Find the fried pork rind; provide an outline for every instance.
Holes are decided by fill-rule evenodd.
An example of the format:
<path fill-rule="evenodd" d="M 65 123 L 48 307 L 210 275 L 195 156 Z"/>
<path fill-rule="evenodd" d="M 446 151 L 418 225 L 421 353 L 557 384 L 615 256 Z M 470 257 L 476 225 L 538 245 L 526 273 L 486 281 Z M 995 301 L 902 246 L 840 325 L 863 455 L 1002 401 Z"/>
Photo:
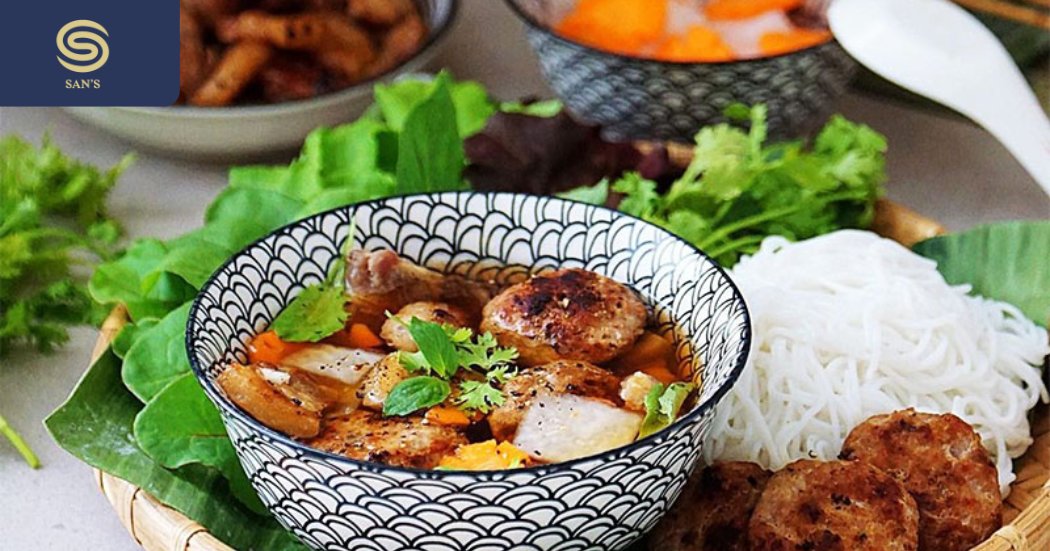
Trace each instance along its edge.
<path fill-rule="evenodd" d="M 180 4 L 181 38 L 180 101 L 199 106 L 223 106 L 239 101 L 264 101 L 270 103 L 299 100 L 347 87 L 391 70 L 418 51 L 428 31 L 414 0 L 377 0 L 348 2 L 344 0 L 261 0 L 250 2 L 235 0 L 182 0 Z"/>
<path fill-rule="evenodd" d="M 719 462 L 705 468 L 697 469 L 690 478 L 677 502 L 653 530 L 648 542 L 648 550 L 653 551 L 748 551 L 748 524 L 754 509 L 772 473 L 751 462 Z"/>
<path fill-rule="evenodd" d="M 394 26 L 381 38 L 379 47 L 374 61 L 367 71 L 368 76 L 375 76 L 387 72 L 412 56 L 420 48 L 428 33 L 427 27 L 419 15 L 413 13 Z"/>
<path fill-rule="evenodd" d="M 921 413 L 910 409 L 885 415 L 873 416 L 853 429 L 845 441 L 841 455 L 843 459 L 859 460 L 872 464 L 899 480 L 917 501 L 920 515 L 919 532 L 920 548 L 926 551 L 947 551 L 968 550 L 985 540 L 1001 526 L 1002 504 L 996 469 L 978 434 L 965 421 L 954 415 Z"/>
<path fill-rule="evenodd" d="M 217 27 L 217 35 L 220 41 L 227 43 L 236 43 L 247 41 L 266 43 L 281 49 L 300 50 L 319 50 L 327 37 L 326 13 L 312 12 L 290 15 L 274 15 L 250 9 L 224 21 Z"/>
<path fill-rule="evenodd" d="M 390 26 L 410 14 L 417 13 L 412 0 L 348 0 L 347 7 L 348 12 L 351 17 L 374 25 L 385 26 Z"/>
<path fill-rule="evenodd" d="M 189 103 L 198 106 L 225 106 L 233 101 L 271 58 L 274 52 L 269 45 L 258 42 L 240 42 L 227 49 L 216 68 L 203 84 L 190 96 Z"/>
<path fill-rule="evenodd" d="M 755 508 L 749 524 L 748 535 L 751 551 L 781 551 L 806 549 L 828 551 L 916 551 L 918 547 L 918 510 L 913 498 L 896 479 L 866 462 L 854 461 L 822 461 L 802 460 L 790 464 L 770 478 Z"/>
<path fill-rule="evenodd" d="M 189 97 L 195 92 L 207 75 L 208 65 L 208 58 L 200 25 L 192 13 L 180 6 L 180 93 L 185 97 Z"/>

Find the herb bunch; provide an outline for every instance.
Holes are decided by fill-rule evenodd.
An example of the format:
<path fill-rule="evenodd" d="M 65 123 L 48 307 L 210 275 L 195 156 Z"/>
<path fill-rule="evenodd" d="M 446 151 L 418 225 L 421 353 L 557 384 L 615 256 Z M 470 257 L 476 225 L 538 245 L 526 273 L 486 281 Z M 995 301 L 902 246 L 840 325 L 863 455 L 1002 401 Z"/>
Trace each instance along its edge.
<path fill-rule="evenodd" d="M 385 401 L 383 413 L 388 416 L 403 416 L 445 402 L 453 392 L 450 382 L 461 371 L 470 372 L 471 377 L 460 382 L 458 395 L 453 400 L 463 410 L 485 413 L 503 404 L 505 399 L 499 387 L 517 374 L 513 361 L 518 357 L 517 349 L 500 347 L 491 332 L 477 335 L 470 329 L 425 321 L 414 317 L 409 322 L 390 316 L 407 328 L 419 350 L 413 353 L 399 352 L 399 362 L 408 372 L 416 375 L 401 382 L 394 387 Z"/>
<path fill-rule="evenodd" d="M 15 136 L 0 139 L 0 359 L 17 347 L 26 347 L 47 353 L 69 340 L 68 327 L 92 322 L 95 310 L 86 289 L 84 273 L 96 260 L 109 258 L 114 254 L 121 227 L 105 212 L 106 199 L 121 173 L 132 160 L 128 157 L 106 172 L 68 157 L 46 137 L 39 148 Z M 39 460 L 15 430 L 0 416 L 0 433 L 10 441 L 32 467 L 39 467 Z"/>

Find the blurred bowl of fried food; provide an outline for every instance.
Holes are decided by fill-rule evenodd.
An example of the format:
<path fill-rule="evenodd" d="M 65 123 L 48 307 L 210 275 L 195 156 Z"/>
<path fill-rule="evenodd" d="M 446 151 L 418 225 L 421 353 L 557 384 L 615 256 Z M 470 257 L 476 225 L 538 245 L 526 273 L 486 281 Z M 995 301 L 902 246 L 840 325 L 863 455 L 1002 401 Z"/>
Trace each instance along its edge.
<path fill-rule="evenodd" d="M 179 157 L 230 161 L 251 159 L 298 148 L 310 130 L 355 119 L 371 104 L 373 84 L 420 70 L 435 56 L 457 13 L 459 0 L 180 0 L 180 93 L 178 103 L 170 107 L 86 107 L 66 109 L 77 119 L 107 131 L 146 150 Z"/>

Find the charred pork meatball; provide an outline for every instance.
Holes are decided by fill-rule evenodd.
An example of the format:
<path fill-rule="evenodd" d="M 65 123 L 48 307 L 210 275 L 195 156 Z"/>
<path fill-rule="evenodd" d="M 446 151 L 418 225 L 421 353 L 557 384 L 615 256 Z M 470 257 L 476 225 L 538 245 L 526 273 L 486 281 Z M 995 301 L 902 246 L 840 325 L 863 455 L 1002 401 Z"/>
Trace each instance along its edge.
<path fill-rule="evenodd" d="M 616 281 L 592 272 L 576 269 L 565 269 L 541 275 L 506 289 L 484 306 L 481 330 L 492 332 L 503 346 L 516 347 L 522 364 L 534 366 L 558 360 L 575 360 L 597 363 L 608 361 L 628 349 L 643 332 L 647 317 L 645 305 L 631 290 Z"/>
<path fill-rule="evenodd" d="M 373 251 L 353 250 L 347 255 L 346 286 L 356 315 L 378 319 L 377 327 L 385 321 L 384 312 L 396 312 L 412 303 L 424 301 L 437 301 L 455 304 L 463 309 L 471 318 L 471 326 L 480 313 L 483 305 L 490 300 L 497 290 L 495 285 L 474 281 L 458 275 L 447 275 L 419 266 L 401 258 L 395 252 L 387 250 Z"/>
<path fill-rule="evenodd" d="M 920 548 L 926 551 L 944 551 L 967 550 L 985 540 L 1001 526 L 1002 504 L 996 468 L 973 428 L 957 416 L 922 413 L 910 409 L 870 418 L 853 429 L 845 441 L 841 457 L 867 462 L 883 470 L 900 481 L 916 500 L 920 515 L 919 533 Z"/>
<path fill-rule="evenodd" d="M 417 352 L 418 348 L 406 326 L 414 317 L 423 321 L 451 325 L 457 327 L 469 327 L 469 317 L 463 309 L 443 302 L 431 302 L 425 301 L 412 303 L 399 310 L 396 314 L 396 319 L 389 319 L 382 325 L 381 337 L 392 347 L 402 351 L 411 352 Z"/>
<path fill-rule="evenodd" d="M 327 419 L 322 432 L 315 438 L 305 441 L 312 447 L 358 460 L 375 462 L 393 466 L 427 469 L 436 468 L 442 458 L 453 453 L 458 446 L 467 444 L 468 440 L 461 432 L 448 426 L 427 423 L 420 417 L 385 417 L 380 413 L 363 410 L 357 410 L 346 415 Z"/>
<path fill-rule="evenodd" d="M 748 462 L 721 462 L 696 471 L 689 480 L 680 498 L 652 532 L 647 547 L 652 551 L 748 551 L 747 531 L 751 515 L 772 473 L 755 464 Z"/>
<path fill-rule="evenodd" d="M 897 480 L 872 465 L 858 461 L 834 461 L 826 462 L 803 460 L 790 464 L 770 478 L 750 520 L 748 535 L 751 551 L 821 550 L 826 551 L 913 551 L 918 549 L 918 512 L 914 499 Z"/>
<path fill-rule="evenodd" d="M 519 425 L 527 410 L 536 397 L 545 394 L 567 394 L 603 400 L 618 404 L 619 380 L 616 376 L 604 369 L 585 362 L 567 361 L 558 361 L 545 365 L 526 369 L 510 380 L 503 387 L 505 402 L 490 413 L 489 422 L 493 435 L 499 440 L 512 440 Z"/>

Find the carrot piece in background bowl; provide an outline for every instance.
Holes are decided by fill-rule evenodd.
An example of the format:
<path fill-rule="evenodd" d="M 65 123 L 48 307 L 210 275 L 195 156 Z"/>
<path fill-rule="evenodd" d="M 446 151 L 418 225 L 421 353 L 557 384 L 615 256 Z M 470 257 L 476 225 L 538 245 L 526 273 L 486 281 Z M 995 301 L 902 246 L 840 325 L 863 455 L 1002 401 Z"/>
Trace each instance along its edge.
<path fill-rule="evenodd" d="M 672 36 L 658 48 L 655 55 L 659 59 L 668 61 L 691 62 L 709 62 L 730 61 L 735 59 L 735 54 L 718 33 L 711 29 L 697 25 L 691 27 L 682 35 Z"/>
<path fill-rule="evenodd" d="M 713 0 L 704 5 L 704 13 L 709 20 L 739 20 L 752 18 L 770 11 L 791 11 L 800 7 L 804 4 L 804 0 Z"/>
<path fill-rule="evenodd" d="M 605 51 L 634 55 L 639 54 L 644 47 L 658 41 L 665 33 L 668 11 L 668 1 L 661 0 L 580 0 L 572 11 L 554 27 L 556 32 L 565 37 Z"/>
<path fill-rule="evenodd" d="M 796 29 L 789 32 L 772 32 L 766 33 L 760 38 L 759 47 L 763 55 L 770 56 L 796 51 L 827 42 L 832 38 L 831 33 L 823 30 L 801 29 Z"/>

